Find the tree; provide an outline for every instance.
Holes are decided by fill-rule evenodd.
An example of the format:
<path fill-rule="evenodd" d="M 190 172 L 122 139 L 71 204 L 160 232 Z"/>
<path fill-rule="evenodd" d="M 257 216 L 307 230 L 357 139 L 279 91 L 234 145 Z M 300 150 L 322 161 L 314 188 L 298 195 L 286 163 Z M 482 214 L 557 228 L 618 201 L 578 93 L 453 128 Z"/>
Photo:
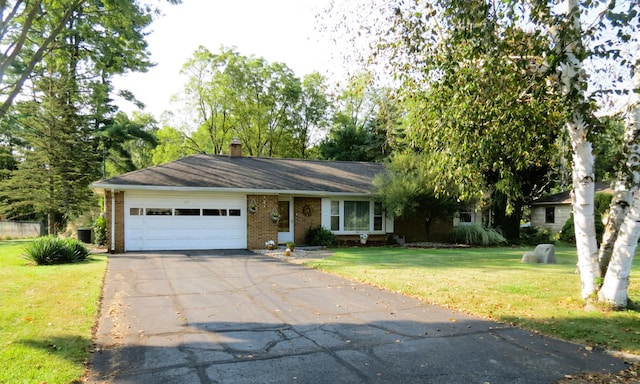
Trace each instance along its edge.
<path fill-rule="evenodd" d="M 119 112 L 113 119 L 109 119 L 99 133 L 100 146 L 102 147 L 103 165 L 103 177 L 106 177 L 136 170 L 152 165 L 152 158 L 151 151 L 158 144 L 155 133 L 157 129 L 155 119 L 150 115 L 135 114 L 132 120 L 125 113 Z"/>
<path fill-rule="evenodd" d="M 438 171 L 443 165 L 437 163 L 443 159 L 431 156 L 427 162 L 419 153 L 395 153 L 387 168 L 387 172 L 376 177 L 374 181 L 374 197 L 382 203 L 386 211 L 392 213 L 394 217 L 401 217 L 416 211 L 422 213 L 424 220 L 426 238 L 429 239 L 431 223 L 436 219 L 449 216 L 463 205 L 455 197 L 459 194 L 452 187 L 445 190 L 438 190 L 436 181 L 440 176 Z"/>
<path fill-rule="evenodd" d="M 222 47 L 216 55 L 201 46 L 183 68 L 183 73 L 190 76 L 181 99 L 188 108 L 196 112 L 192 119 L 195 126 L 195 133 L 187 135 L 187 144 L 192 151 L 200 152 L 219 153 L 227 147 L 233 137 L 240 139 L 243 144 L 243 149 L 253 156 L 275 157 L 297 153 L 296 157 L 303 156 L 303 150 L 292 152 L 291 148 L 306 148 L 309 130 L 314 124 L 321 124 L 323 102 L 320 94 L 324 91 L 321 78 L 311 79 L 307 82 L 304 95 L 301 83 L 290 68 L 281 63 L 269 63 L 262 58 L 242 56 L 232 49 Z M 303 95 L 310 104 L 303 104 Z"/>
<path fill-rule="evenodd" d="M 25 142 L 18 152 L 19 165 L 1 185 L 0 198 L 5 202 L 4 209 L 15 212 L 26 210 L 48 216 L 49 233 L 54 233 L 67 219 L 76 215 L 93 203 L 94 196 L 87 186 L 100 175 L 101 146 L 108 152 L 111 148 L 104 146 L 111 143 L 115 151 L 121 143 L 116 140 L 104 141 L 105 137 L 116 138 L 108 130 L 113 127 L 115 108 L 111 103 L 111 76 L 129 71 L 144 71 L 151 65 L 147 55 L 144 29 L 150 24 L 152 8 L 140 6 L 137 2 L 118 0 L 79 1 L 67 12 L 67 8 L 57 9 L 57 5 L 72 4 L 68 2 L 42 4 L 38 1 L 28 4 L 41 6 L 42 15 L 29 22 L 20 18 L 12 19 L 13 31 L 24 31 L 31 42 L 29 48 L 46 46 L 50 54 L 42 55 L 36 62 L 31 62 L 33 52 L 22 48 L 22 53 L 15 58 L 12 69 L 18 68 L 18 64 L 30 63 L 16 72 L 19 79 L 13 86 L 28 90 L 16 107 L 16 113 L 10 123 L 11 134 Z M 54 35 L 39 32 L 56 30 L 61 25 L 61 30 Z"/>
<path fill-rule="evenodd" d="M 56 50 L 54 46 L 60 35 L 68 30 L 70 21 L 82 14 L 109 13 L 118 8 L 122 9 L 138 5 L 132 1 L 124 1 L 108 0 L 102 1 L 72 0 L 61 0 L 56 2 L 37 0 L 32 1 L 22 0 L 12 0 L 0 2 L 0 43 L 4 51 L 0 57 L 0 82 L 2 86 L 0 93 L 5 98 L 0 105 L 0 118 L 4 117 L 39 63 L 46 57 Z M 135 19 L 120 19 L 120 21 L 133 22 L 131 30 L 136 31 Z M 166 0 L 177 5 L 181 0 Z M 121 35 L 117 34 L 112 38 L 117 39 Z M 100 28 L 93 31 L 100 34 Z"/>
<path fill-rule="evenodd" d="M 377 40 L 370 62 L 390 62 L 390 70 L 408 92 L 402 95 L 416 105 L 442 105 L 444 109 L 428 108 L 416 118 L 407 133 L 411 146 L 419 148 L 427 141 L 430 157 L 435 153 L 455 159 L 443 173 L 480 182 L 491 180 L 490 174 L 475 171 L 468 161 L 458 161 L 470 157 L 477 168 L 497 172 L 499 177 L 494 187 L 515 198 L 524 178 L 514 178 L 514 172 L 544 164 L 546 159 L 541 159 L 539 165 L 528 153 L 536 127 L 542 127 L 544 136 L 558 136 L 558 130 L 545 131 L 540 123 L 546 119 L 543 111 L 555 111 L 550 121 L 560 121 L 571 143 L 575 227 L 579 268 L 582 282 L 581 296 L 587 301 L 596 296 L 602 301 L 618 306 L 626 306 L 626 287 L 631 258 L 635 249 L 634 220 L 638 216 L 626 213 L 625 207 L 633 205 L 623 192 L 613 201 L 625 223 L 618 232 L 612 223 L 613 233 L 625 234 L 624 239 L 615 240 L 614 253 L 619 259 L 609 264 L 605 278 L 615 282 L 600 288 L 601 275 L 594 226 L 594 186 L 595 176 L 592 140 L 596 137 L 595 107 L 605 105 L 603 95 L 623 92 L 620 74 L 632 67 L 628 49 L 640 24 L 636 1 L 590 1 L 564 0 L 559 8 L 555 2 L 539 1 L 528 2 L 515 0 L 502 2 L 441 0 L 434 2 L 411 2 L 378 7 L 381 16 L 360 19 L 374 22 L 361 29 L 377 31 Z M 439 129 L 416 137 L 421 122 L 435 122 Z M 628 178 L 622 184 L 632 191 L 639 181 Z M 514 136 L 505 128 L 507 121 L 517 122 Z M 637 148 L 634 135 L 628 134 L 628 148 Z M 530 125 L 526 110 L 538 118 Z M 484 183 L 459 183 L 476 188 Z M 461 129 L 475 134 L 460 136 Z M 455 146 L 445 139 L 455 137 Z M 433 102 L 434 97 L 441 96 L 439 104 Z M 593 82 L 589 78 L 601 80 L 606 77 L 607 81 Z M 474 191 L 462 189 L 463 196 Z M 446 108 L 445 100 L 455 107 Z M 615 300 L 609 293 L 616 291 Z M 585 76 L 587 69 L 593 76 Z"/>
<path fill-rule="evenodd" d="M 321 157 L 325 159 L 345 161 L 382 161 L 390 155 L 390 141 L 393 134 L 393 130 L 398 118 L 386 89 L 376 89 L 371 83 L 371 75 L 364 73 L 352 78 L 337 100 L 337 106 L 332 118 L 332 125 L 327 137 L 321 141 L 318 147 Z"/>

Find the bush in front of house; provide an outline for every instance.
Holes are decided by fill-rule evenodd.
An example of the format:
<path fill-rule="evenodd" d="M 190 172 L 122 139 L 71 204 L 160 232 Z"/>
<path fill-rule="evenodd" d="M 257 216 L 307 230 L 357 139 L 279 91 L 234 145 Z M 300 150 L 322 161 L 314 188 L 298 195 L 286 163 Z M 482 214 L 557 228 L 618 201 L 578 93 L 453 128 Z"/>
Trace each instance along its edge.
<path fill-rule="evenodd" d="M 107 223 L 105 217 L 101 215 L 96 220 L 94 224 L 95 241 L 97 245 L 106 245 L 107 239 Z"/>
<path fill-rule="evenodd" d="M 556 242 L 556 237 L 550 229 L 546 228 L 536 228 L 530 227 L 528 228 L 521 228 L 520 235 L 520 244 L 523 245 L 553 244 Z"/>
<path fill-rule="evenodd" d="M 22 257 L 38 265 L 50 265 L 72 263 L 84 260 L 90 255 L 90 252 L 83 243 L 76 239 L 70 238 L 65 239 L 52 236 L 48 236 L 38 238 L 24 247 Z"/>
<path fill-rule="evenodd" d="M 490 228 L 486 228 L 478 224 L 474 224 L 470 225 L 461 225 L 453 228 L 451 235 L 454 242 L 462 244 L 487 246 L 494 245 L 504 245 L 508 243 L 506 239 L 498 232 L 494 229 Z"/>
<path fill-rule="evenodd" d="M 568 243 L 575 244 L 575 235 L 574 218 L 572 213 L 563 226 L 559 236 L 559 240 Z M 594 213 L 595 218 L 595 222 L 596 238 L 599 242 L 602 238 L 604 231 L 604 225 L 602 222 L 602 218 L 601 213 L 596 210 Z"/>
<path fill-rule="evenodd" d="M 309 229 L 305 237 L 305 241 L 307 245 L 316 246 L 332 246 L 337 244 L 337 239 L 335 235 L 329 230 L 321 226 Z"/>

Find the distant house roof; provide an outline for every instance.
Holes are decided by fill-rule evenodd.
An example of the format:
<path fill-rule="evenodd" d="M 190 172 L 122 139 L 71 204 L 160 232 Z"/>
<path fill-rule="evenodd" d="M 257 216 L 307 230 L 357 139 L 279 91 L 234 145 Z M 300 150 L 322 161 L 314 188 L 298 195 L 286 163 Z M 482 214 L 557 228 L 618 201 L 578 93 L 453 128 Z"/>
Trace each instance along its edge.
<path fill-rule="evenodd" d="M 364 195 L 370 194 L 375 176 L 385 171 L 385 165 L 380 163 L 329 161 L 251 157 L 198 154 L 168 163 L 97 181 L 92 184 L 93 189 L 112 189 L 125 190 L 130 189 L 197 190 L 260 191 L 291 191 L 313 193 L 357 194 Z"/>
<path fill-rule="evenodd" d="M 571 190 L 550 195 L 534 200 L 530 205 L 564 205 L 572 203 L 571 198 Z M 601 183 L 597 182 L 595 185 L 595 192 L 598 193 L 613 193 L 613 191 L 608 184 Z"/>

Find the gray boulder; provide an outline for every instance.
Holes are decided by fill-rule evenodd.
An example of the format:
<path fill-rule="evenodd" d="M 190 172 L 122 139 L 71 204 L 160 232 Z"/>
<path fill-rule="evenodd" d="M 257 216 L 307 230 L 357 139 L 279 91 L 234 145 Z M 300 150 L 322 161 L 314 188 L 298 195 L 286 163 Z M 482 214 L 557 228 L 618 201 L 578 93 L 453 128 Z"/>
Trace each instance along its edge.
<path fill-rule="evenodd" d="M 538 263 L 538 256 L 533 252 L 525 252 L 521 260 L 521 263 L 528 264 L 533 264 Z"/>
<path fill-rule="evenodd" d="M 555 246 L 552 244 L 540 244 L 535 248 L 534 252 L 537 257 L 539 263 L 548 264 L 556 264 L 555 250 Z"/>

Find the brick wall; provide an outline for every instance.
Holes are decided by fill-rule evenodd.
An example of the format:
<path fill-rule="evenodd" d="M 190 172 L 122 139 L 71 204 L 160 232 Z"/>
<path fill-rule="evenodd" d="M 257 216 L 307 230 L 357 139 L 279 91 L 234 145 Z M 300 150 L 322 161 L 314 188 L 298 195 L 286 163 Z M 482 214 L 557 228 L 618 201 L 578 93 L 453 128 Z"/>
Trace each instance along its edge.
<path fill-rule="evenodd" d="M 112 248 L 112 241 L 114 234 L 111 232 L 112 228 L 112 195 L 111 191 L 105 191 L 105 216 L 107 224 L 107 246 L 109 251 L 113 253 L 123 253 L 125 248 L 124 239 L 124 192 L 116 192 L 113 194 L 115 197 L 115 247 Z"/>
<path fill-rule="evenodd" d="M 278 239 L 278 225 L 271 220 L 271 211 L 278 208 L 278 196 L 272 195 L 247 195 L 247 207 L 254 199 L 257 204 L 258 208 L 256 213 L 251 213 L 247 212 L 247 245 L 248 249 L 265 249 L 265 241 L 272 240 L 277 243 Z"/>
<path fill-rule="evenodd" d="M 294 242 L 299 245 L 305 244 L 305 238 L 307 231 L 311 228 L 317 227 L 321 225 L 321 198 L 295 197 L 294 200 Z"/>

